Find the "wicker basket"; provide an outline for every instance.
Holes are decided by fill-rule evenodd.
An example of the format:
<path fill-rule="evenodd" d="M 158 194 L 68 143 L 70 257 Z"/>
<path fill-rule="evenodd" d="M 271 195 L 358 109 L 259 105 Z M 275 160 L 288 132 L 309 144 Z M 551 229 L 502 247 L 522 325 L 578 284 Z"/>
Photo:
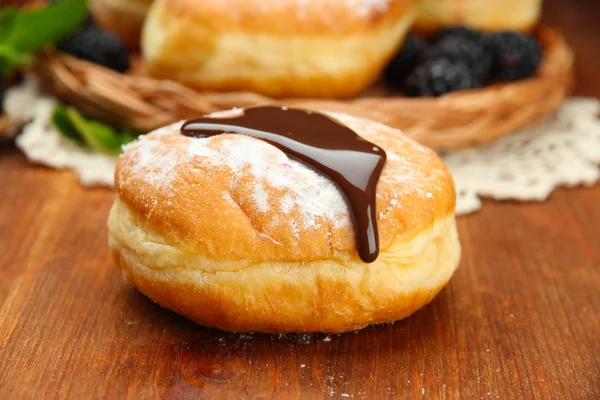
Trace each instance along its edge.
<path fill-rule="evenodd" d="M 196 91 L 173 82 L 145 77 L 140 68 L 133 68 L 133 74 L 123 75 L 99 66 L 63 54 L 49 53 L 40 55 L 35 70 L 46 90 L 67 102 L 75 105 L 84 113 L 107 122 L 145 132 L 181 119 L 186 119 L 225 109 L 275 103 L 343 112 L 370 118 L 401 129 L 408 135 L 425 145 L 443 151 L 483 144 L 509 134 L 555 110 L 569 93 L 572 86 L 573 54 L 561 35 L 549 28 L 541 27 L 536 33 L 545 50 L 545 55 L 536 77 L 513 83 L 492 85 L 483 89 L 458 92 L 435 98 L 408 98 L 391 95 L 383 89 L 374 88 L 360 97 L 350 100 L 273 99 L 253 93 L 239 92 L 221 93 Z"/>

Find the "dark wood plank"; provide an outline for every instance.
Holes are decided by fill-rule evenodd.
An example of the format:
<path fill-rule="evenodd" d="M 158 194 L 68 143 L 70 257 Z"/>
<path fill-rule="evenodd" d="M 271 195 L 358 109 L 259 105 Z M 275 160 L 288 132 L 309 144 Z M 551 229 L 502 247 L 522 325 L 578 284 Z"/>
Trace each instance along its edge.
<path fill-rule="evenodd" d="M 75 398 L 219 398 L 349 398 L 514 399 L 600 399 L 600 187 L 557 190 L 548 202 L 527 204 L 486 202 L 481 212 L 458 219 L 464 260 L 451 283 L 431 304 L 404 321 L 342 335 L 237 335 L 200 327 L 156 305 L 122 281 L 106 252 L 106 217 L 114 195 L 110 190 L 80 188 L 73 174 L 32 166 L 10 145 L 0 148 L 0 399 Z M 547 0 L 546 20 L 564 29 L 578 55 L 578 94 L 600 96 L 600 25 L 594 19 L 600 15 L 599 2 L 588 0 L 566 2 Z"/>
<path fill-rule="evenodd" d="M 459 220 L 464 250 L 464 261 L 452 282 L 432 304 L 405 321 L 339 336 L 315 335 L 236 335 L 203 328 L 159 307 L 123 283 L 107 257 L 105 218 L 114 195 L 108 190 L 82 190 L 70 173 L 58 173 L 26 164 L 20 154 L 4 152 L 0 170 L 7 183 L 9 197 L 2 197 L 0 223 L 3 306 L 0 310 L 0 398 L 156 397 L 183 398 L 297 397 L 342 398 L 343 393 L 356 398 L 390 397 L 412 395 L 433 398 L 597 398 L 600 394 L 600 308 L 598 260 L 600 256 L 600 209 L 596 206 L 600 188 L 558 191 L 547 204 L 486 203 L 482 212 Z"/>

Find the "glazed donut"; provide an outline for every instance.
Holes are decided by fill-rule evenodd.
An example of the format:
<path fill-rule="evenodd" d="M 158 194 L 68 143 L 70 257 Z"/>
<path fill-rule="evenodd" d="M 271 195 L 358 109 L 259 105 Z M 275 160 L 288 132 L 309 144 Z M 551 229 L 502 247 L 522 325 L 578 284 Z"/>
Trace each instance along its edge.
<path fill-rule="evenodd" d="M 444 27 L 451 26 L 468 26 L 472 28 L 487 31 L 511 30 L 524 31 L 529 31 L 534 28 L 540 16 L 542 0 L 504 0 L 500 1 L 478 0 L 420 0 L 417 6 L 418 12 L 414 27 L 416 31 L 423 33 L 434 32 Z"/>
<path fill-rule="evenodd" d="M 376 122 L 336 113 L 318 114 L 355 133 L 374 150 L 383 149 L 388 156 L 373 192 L 375 229 L 378 233 L 378 257 L 364 262 L 358 238 L 365 237 L 354 220 L 343 194 L 332 180 L 288 155 L 268 142 L 244 135 L 226 133 L 201 139 L 180 134 L 182 123 L 176 123 L 144 136 L 128 146 L 118 162 L 115 174 L 116 199 L 109 216 L 109 246 L 116 264 L 128 281 L 157 303 L 203 325 L 236 332 L 341 332 L 358 329 L 370 324 L 390 322 L 404 318 L 430 302 L 449 280 L 458 265 L 460 253 L 454 214 L 456 194 L 451 174 L 434 152 L 421 146 L 394 129 Z M 217 124 L 225 117 L 238 117 L 255 109 L 230 111 L 206 117 Z M 360 157 L 347 153 L 350 160 L 346 167 L 363 170 Z"/>
<path fill-rule="evenodd" d="M 349 97 L 355 95 L 376 81 L 382 71 L 401 43 L 414 18 L 414 0 L 221 0 L 157 0 L 149 13 L 142 33 L 142 54 L 150 74 L 156 77 L 175 80 L 193 88 L 223 91 L 251 91 L 274 97 Z"/>
<path fill-rule="evenodd" d="M 129 48 L 138 48 L 140 45 L 140 36 L 144 20 L 149 8 L 152 4 L 153 0 L 89 0 L 90 11 L 97 23 L 105 28 L 117 34 Z"/>

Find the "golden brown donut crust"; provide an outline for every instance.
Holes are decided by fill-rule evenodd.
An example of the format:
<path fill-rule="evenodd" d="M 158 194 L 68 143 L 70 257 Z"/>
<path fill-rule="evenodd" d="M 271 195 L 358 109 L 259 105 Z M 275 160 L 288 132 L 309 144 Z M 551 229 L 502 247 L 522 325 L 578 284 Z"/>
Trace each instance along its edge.
<path fill-rule="evenodd" d="M 399 239 L 373 263 L 366 264 L 350 257 L 340 257 L 309 262 L 242 262 L 232 263 L 210 259 L 170 246 L 161 235 L 151 231 L 124 203 L 117 201 L 112 209 L 109 222 L 110 232 L 109 243 L 114 260 L 126 279 L 154 301 L 203 325 L 231 331 L 250 332 L 254 331 L 275 333 L 324 331 L 337 333 L 358 329 L 370 324 L 395 321 L 411 314 L 432 300 L 449 280 L 458 264 L 460 248 L 453 216 L 447 217 L 408 242 Z"/>
<path fill-rule="evenodd" d="M 229 148 L 247 148 L 266 160 L 271 177 L 278 176 L 289 180 L 314 179 L 315 185 L 306 182 L 299 190 L 317 193 L 334 190 L 331 182 L 304 167 L 291 163 L 285 154 L 263 142 L 240 135 L 226 134 L 207 139 L 188 138 L 180 134 L 178 123 L 146 136 L 130 146 L 120 158 L 115 173 L 115 184 L 119 198 L 151 229 L 165 236 L 171 244 L 208 257 L 222 260 L 307 261 L 332 258 L 346 252 L 356 256 L 356 247 L 353 228 L 346 210 L 344 215 L 313 215 L 307 224 L 300 202 L 307 201 L 295 189 L 254 175 L 250 165 L 232 169 Z M 397 237 L 409 241 L 437 221 L 453 214 L 456 196 L 451 175 L 434 152 L 419 145 L 393 129 L 372 121 L 336 114 L 337 118 L 363 137 L 386 150 L 388 157 L 377 187 L 377 202 L 380 248 L 384 251 Z M 190 145 L 199 140 L 204 144 L 197 149 L 201 155 L 191 155 Z M 161 187 L 160 176 L 166 174 L 165 167 L 171 171 L 170 181 Z M 256 200 L 257 185 L 269 211 Z M 341 197 L 332 203 L 340 207 Z M 146 162 L 148 157 L 162 162 Z"/>

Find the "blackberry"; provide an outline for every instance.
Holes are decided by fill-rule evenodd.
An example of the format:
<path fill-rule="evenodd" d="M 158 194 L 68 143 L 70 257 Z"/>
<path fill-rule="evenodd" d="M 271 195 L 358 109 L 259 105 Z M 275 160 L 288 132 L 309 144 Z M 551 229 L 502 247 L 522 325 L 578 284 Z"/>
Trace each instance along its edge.
<path fill-rule="evenodd" d="M 531 76 L 535 74 L 542 59 L 542 49 L 539 43 L 534 37 L 516 32 L 509 32 L 507 31 L 494 34 L 490 37 L 489 45 L 493 55 L 493 74 L 495 79 L 503 81 L 513 81 L 523 79 Z"/>
<path fill-rule="evenodd" d="M 439 42 L 447 38 L 454 38 L 467 39 L 476 43 L 483 47 L 487 47 L 488 35 L 480 31 L 474 30 L 467 27 L 461 26 L 456 27 L 452 27 L 446 28 L 440 31 L 436 38 L 436 42 Z"/>
<path fill-rule="evenodd" d="M 109 32 L 103 30 L 95 24 L 91 23 L 83 26 L 77 33 L 57 44 L 58 49 L 73 56 L 96 63 L 119 72 L 125 72 L 129 67 L 129 54 L 127 49 L 119 37 Z"/>
<path fill-rule="evenodd" d="M 408 35 L 402 48 L 393 59 L 384 72 L 385 81 L 391 86 L 397 88 L 401 88 L 402 87 L 407 76 L 413 71 L 416 66 L 424 60 L 428 49 L 428 45 L 425 39 L 421 37 L 413 35 Z"/>
<path fill-rule="evenodd" d="M 447 36 L 437 42 L 431 53 L 431 58 L 447 58 L 454 61 L 462 61 L 471 69 L 476 77 L 482 81 L 487 81 L 490 76 L 492 70 L 493 60 L 492 54 L 487 47 L 466 37 L 454 36 Z"/>
<path fill-rule="evenodd" d="M 406 96 L 440 96 L 455 91 L 469 89 L 473 89 L 483 87 L 483 83 L 472 71 L 467 64 L 459 60 L 453 60 L 446 58 L 433 58 L 418 66 L 407 79 L 405 90 Z"/>

